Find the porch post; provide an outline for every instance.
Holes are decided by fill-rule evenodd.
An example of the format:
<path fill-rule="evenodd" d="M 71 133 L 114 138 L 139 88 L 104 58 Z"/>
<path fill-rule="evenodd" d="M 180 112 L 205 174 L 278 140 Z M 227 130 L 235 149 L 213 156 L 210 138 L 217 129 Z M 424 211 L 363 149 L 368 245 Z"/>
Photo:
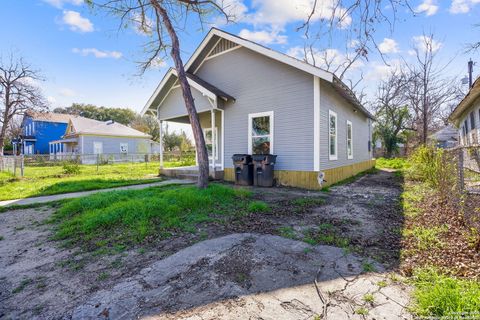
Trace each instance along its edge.
<path fill-rule="evenodd" d="M 215 132 L 215 110 L 213 109 L 211 109 L 211 119 L 212 145 L 212 170 L 214 178 L 215 176 L 215 169 L 216 171 L 215 162 L 216 146 L 216 142 L 217 138 Z"/>
<path fill-rule="evenodd" d="M 159 149 L 160 163 L 160 169 L 163 169 L 164 164 L 163 161 L 163 134 L 162 130 L 163 126 L 163 121 L 161 120 L 159 120 L 159 145 L 160 151 Z"/>

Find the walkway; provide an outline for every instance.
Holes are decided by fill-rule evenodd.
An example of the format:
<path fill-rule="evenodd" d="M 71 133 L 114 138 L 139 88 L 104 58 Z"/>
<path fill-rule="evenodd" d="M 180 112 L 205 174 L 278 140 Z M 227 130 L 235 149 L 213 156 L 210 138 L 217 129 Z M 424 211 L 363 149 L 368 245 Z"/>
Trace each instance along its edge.
<path fill-rule="evenodd" d="M 82 197 L 101 192 L 105 192 L 123 190 L 135 190 L 142 189 L 150 187 L 163 186 L 173 184 L 187 184 L 194 183 L 193 181 L 189 180 L 172 179 L 153 183 L 145 184 L 134 185 L 112 188 L 87 191 L 70 193 L 28 198 L 0 201 L 0 207 L 3 207 L 17 205 L 28 205 L 40 203 L 44 203 L 66 199 Z"/>

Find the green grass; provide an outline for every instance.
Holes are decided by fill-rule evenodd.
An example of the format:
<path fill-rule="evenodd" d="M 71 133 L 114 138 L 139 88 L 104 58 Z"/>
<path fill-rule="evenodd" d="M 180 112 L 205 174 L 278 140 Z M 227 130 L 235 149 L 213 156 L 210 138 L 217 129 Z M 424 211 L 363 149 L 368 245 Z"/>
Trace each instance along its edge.
<path fill-rule="evenodd" d="M 262 201 L 252 201 L 248 206 L 248 211 L 252 213 L 260 213 L 269 212 L 272 210 L 270 206 L 266 203 Z"/>
<path fill-rule="evenodd" d="M 463 313 L 467 316 L 478 317 L 480 310 L 480 282 L 469 280 L 460 279 L 443 275 L 433 268 L 416 269 L 414 275 L 411 281 L 415 287 L 413 294 L 415 302 L 412 309 L 418 316 L 427 317 L 431 316 L 436 317 L 448 317 L 461 318 L 459 314 Z"/>
<path fill-rule="evenodd" d="M 334 225 L 327 223 L 321 223 L 317 229 L 310 229 L 305 232 L 304 235 L 303 241 L 309 244 L 314 245 L 322 244 L 327 245 L 332 245 L 337 246 L 343 248 L 348 248 L 350 244 L 350 240 L 346 238 L 342 237 L 335 233 Z"/>
<path fill-rule="evenodd" d="M 40 167 L 26 167 L 24 178 L 15 177 L 5 173 L 0 173 L 0 200 L 6 200 L 65 193 L 81 191 L 101 189 L 158 181 L 159 164 L 155 162 L 150 163 L 132 163 L 124 164 L 102 165 L 98 167 L 98 173 L 96 165 L 80 165 L 80 173 L 71 175 L 65 174 L 62 166 Z"/>
<path fill-rule="evenodd" d="M 434 227 L 429 228 L 418 226 L 408 230 L 404 230 L 404 235 L 408 237 L 409 236 L 413 237 L 416 241 L 417 248 L 421 250 L 426 250 L 432 248 L 437 248 L 443 245 L 439 238 L 440 234 L 445 232 L 448 230 L 446 226 Z"/>
<path fill-rule="evenodd" d="M 245 198 L 245 192 L 236 190 L 242 190 L 218 184 L 211 184 L 207 189 L 201 190 L 193 186 L 176 186 L 149 188 L 140 190 L 114 191 L 71 200 L 62 207 L 54 214 L 52 222 L 59 223 L 55 236 L 56 239 L 68 240 L 71 244 L 87 244 L 94 248 L 127 246 L 133 243 L 138 243 L 151 238 L 167 238 L 180 232 L 195 232 L 197 224 L 230 215 L 245 214 L 250 210 L 250 201 Z M 252 202 L 255 208 L 263 207 L 256 202 Z"/>
<path fill-rule="evenodd" d="M 11 292 L 14 294 L 22 292 L 26 287 L 32 283 L 32 280 L 28 278 L 25 279 L 21 281 L 21 283 Z"/>
<path fill-rule="evenodd" d="M 407 159 L 403 158 L 389 158 L 391 159 L 383 158 L 379 158 L 377 159 L 376 160 L 376 168 L 380 169 L 384 168 L 389 169 L 405 169 L 408 165 Z"/>
<path fill-rule="evenodd" d="M 295 231 L 292 226 L 283 226 L 278 228 L 278 233 L 279 231 L 280 236 L 290 239 L 297 239 Z"/>

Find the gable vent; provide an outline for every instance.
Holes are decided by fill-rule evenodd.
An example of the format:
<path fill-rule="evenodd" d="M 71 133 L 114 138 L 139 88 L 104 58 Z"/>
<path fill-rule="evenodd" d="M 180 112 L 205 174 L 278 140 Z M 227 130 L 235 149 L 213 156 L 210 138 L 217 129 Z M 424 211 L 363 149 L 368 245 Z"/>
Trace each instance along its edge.
<path fill-rule="evenodd" d="M 208 56 L 209 57 L 211 57 L 218 54 L 230 49 L 234 48 L 238 46 L 239 45 L 235 43 L 225 39 L 221 39 L 217 44 L 213 50 L 212 50 Z"/>

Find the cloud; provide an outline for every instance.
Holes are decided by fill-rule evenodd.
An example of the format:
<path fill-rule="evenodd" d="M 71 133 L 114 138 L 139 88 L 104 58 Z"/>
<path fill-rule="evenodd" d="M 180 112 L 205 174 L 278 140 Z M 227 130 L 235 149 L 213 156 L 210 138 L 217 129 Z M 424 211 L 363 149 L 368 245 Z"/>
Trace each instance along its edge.
<path fill-rule="evenodd" d="M 415 36 L 412 38 L 414 43 L 414 48 L 420 51 L 421 52 L 425 52 L 431 48 L 432 52 L 434 53 L 440 49 L 443 45 L 442 43 L 436 40 L 429 36 L 422 35 L 420 36 Z"/>
<path fill-rule="evenodd" d="M 281 35 L 277 32 L 273 31 L 270 32 L 266 31 L 251 31 L 247 29 L 242 29 L 239 34 L 240 37 L 259 43 L 267 45 L 272 44 L 286 44 L 288 37 L 285 35 Z"/>
<path fill-rule="evenodd" d="M 382 54 L 395 53 L 399 52 L 398 45 L 398 44 L 394 39 L 388 38 L 384 38 L 383 42 L 378 45 L 378 48 L 379 50 Z"/>
<path fill-rule="evenodd" d="M 311 18 L 311 22 L 316 22 L 322 19 L 330 19 L 333 15 L 337 20 L 337 26 L 340 28 L 346 28 L 351 24 L 352 20 L 351 16 L 347 13 L 346 9 L 338 6 L 338 0 L 325 0 L 321 1 L 309 0 L 252 0 L 252 6 L 254 12 L 246 15 L 244 21 L 256 25 L 270 25 L 274 29 L 281 29 L 288 23 L 299 21 L 305 21 L 311 13 L 314 3 L 317 2 L 315 13 Z"/>
<path fill-rule="evenodd" d="M 45 2 L 57 8 L 62 8 L 65 4 L 69 4 L 73 5 L 78 6 L 84 3 L 84 0 L 42 0 Z"/>
<path fill-rule="evenodd" d="M 387 64 L 383 62 L 373 62 L 368 64 L 368 69 L 365 74 L 365 80 L 370 81 L 380 81 L 386 79 L 393 71 L 398 70 L 401 66 L 402 62 L 398 59 L 391 59 Z"/>
<path fill-rule="evenodd" d="M 134 14 L 130 17 L 133 23 L 134 29 L 137 34 L 144 35 L 151 35 L 153 31 L 153 20 L 146 15 L 142 17 L 140 14 Z"/>
<path fill-rule="evenodd" d="M 85 56 L 92 55 L 97 58 L 111 58 L 118 59 L 122 57 L 122 53 L 117 51 L 104 51 L 94 48 L 85 48 L 81 49 L 77 48 L 73 48 L 71 52 Z"/>
<path fill-rule="evenodd" d="M 94 31 L 94 29 L 93 25 L 88 18 L 85 18 L 81 16 L 79 12 L 69 10 L 65 10 L 63 13 L 62 22 L 67 25 L 69 26 L 72 31 L 84 33 L 86 32 L 90 32 Z"/>
<path fill-rule="evenodd" d="M 424 0 L 420 5 L 416 7 L 416 11 L 421 12 L 419 13 L 424 13 L 428 16 L 431 16 L 437 13 L 439 7 L 436 3 L 436 0 Z"/>
<path fill-rule="evenodd" d="M 47 98 L 47 102 L 50 104 L 55 104 L 57 100 L 56 99 L 56 98 L 52 96 L 48 96 Z"/>
<path fill-rule="evenodd" d="M 152 68 L 159 69 L 167 67 L 168 65 L 165 60 L 159 57 L 158 57 L 153 60 L 152 61 L 150 65 Z"/>
<path fill-rule="evenodd" d="M 59 90 L 59 94 L 64 97 L 72 97 L 76 95 L 76 92 L 74 90 L 67 88 L 63 88 Z"/>
<path fill-rule="evenodd" d="M 345 67 L 352 58 L 350 54 L 345 54 L 336 49 L 330 48 L 331 49 L 321 50 L 313 49 L 313 59 L 311 54 L 307 54 L 306 61 L 311 64 L 314 64 L 318 67 L 322 68 L 329 71 L 333 71 L 338 68 L 339 70 L 343 70 L 342 66 Z M 304 47 L 297 46 L 289 49 L 286 54 L 303 61 L 305 60 Z M 355 60 L 349 68 L 350 72 L 363 66 L 365 64 L 360 60 Z"/>
<path fill-rule="evenodd" d="M 454 14 L 468 13 L 474 6 L 480 3 L 480 0 L 452 0 L 452 3 L 450 8 L 449 11 Z"/>

